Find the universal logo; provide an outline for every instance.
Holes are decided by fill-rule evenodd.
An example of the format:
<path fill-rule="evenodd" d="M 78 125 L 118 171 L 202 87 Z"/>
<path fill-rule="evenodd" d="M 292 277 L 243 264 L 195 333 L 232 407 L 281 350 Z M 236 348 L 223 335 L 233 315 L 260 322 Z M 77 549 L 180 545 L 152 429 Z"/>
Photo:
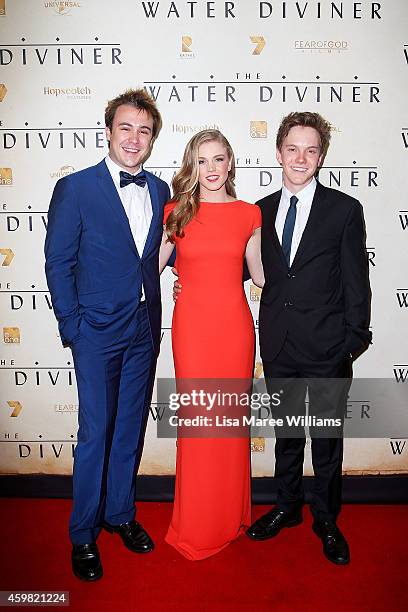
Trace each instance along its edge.
<path fill-rule="evenodd" d="M 6 0 L 0 0 L 0 16 L 2 16 L 6 15 Z"/>
<path fill-rule="evenodd" d="M 266 43 L 264 37 L 262 36 L 250 36 L 250 39 L 253 44 L 255 44 L 255 47 L 252 52 L 252 55 L 260 55 L 262 52 L 264 48 Z"/>
<path fill-rule="evenodd" d="M 262 290 L 262 289 L 252 284 L 250 286 L 250 300 L 255 302 L 259 302 L 261 298 Z"/>
<path fill-rule="evenodd" d="M 57 178 L 59 179 L 75 172 L 75 168 L 74 167 L 70 165 L 65 165 L 67 166 L 62 166 L 59 170 L 50 173 L 50 177 L 54 179 Z"/>
<path fill-rule="evenodd" d="M 74 8 L 80 8 L 81 4 L 77 1 L 69 0 L 57 0 L 53 1 L 44 1 L 44 8 L 48 9 L 52 9 L 53 11 L 59 15 L 66 15 Z"/>
<path fill-rule="evenodd" d="M 11 344 L 20 344 L 20 329 L 17 327 L 4 327 L 3 330 L 3 335 L 4 343 Z"/>
<path fill-rule="evenodd" d="M 2 102 L 5 97 L 7 92 L 7 88 L 6 88 L 5 84 L 1 83 L 0 86 L 0 102 Z"/>
<path fill-rule="evenodd" d="M 328 52 L 326 53 L 338 52 L 348 50 L 348 41 L 340 40 L 294 40 L 294 48 L 303 52 Z"/>
<path fill-rule="evenodd" d="M 250 121 L 250 137 L 253 138 L 267 138 L 267 121 Z"/>
<path fill-rule="evenodd" d="M 184 35 L 183 37 L 182 35 L 181 45 L 181 49 L 180 58 L 187 59 L 193 59 L 195 56 L 194 52 L 191 51 L 191 46 L 192 48 L 193 41 L 192 37 L 188 35 Z"/>
<path fill-rule="evenodd" d="M 253 437 L 255 438 L 251 438 L 251 452 L 264 452 L 265 450 L 265 438 L 263 437 Z"/>
<path fill-rule="evenodd" d="M 12 173 L 12 169 L 10 168 L 0 168 L 0 185 L 3 186 L 11 186 L 13 183 Z"/>
<path fill-rule="evenodd" d="M 91 90 L 88 86 L 76 87 L 55 87 L 43 86 L 43 95 L 50 96 L 57 98 L 61 96 L 66 96 L 67 99 L 72 100 L 91 100 Z"/>

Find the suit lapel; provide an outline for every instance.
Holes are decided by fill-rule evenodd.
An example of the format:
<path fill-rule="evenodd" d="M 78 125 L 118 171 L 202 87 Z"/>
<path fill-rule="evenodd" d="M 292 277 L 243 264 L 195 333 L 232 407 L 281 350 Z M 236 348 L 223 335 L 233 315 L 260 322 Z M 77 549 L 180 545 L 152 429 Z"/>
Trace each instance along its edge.
<path fill-rule="evenodd" d="M 291 268 L 294 268 L 301 260 L 307 246 L 312 243 L 318 229 L 321 223 L 321 213 L 326 198 L 325 189 L 321 184 L 317 182 L 316 188 L 309 216 L 304 230 L 295 256 Z"/>
<path fill-rule="evenodd" d="M 153 216 L 150 225 L 149 230 L 144 249 L 143 254 L 144 256 L 148 252 L 160 214 L 160 209 L 159 200 L 156 181 L 153 175 L 145 170 L 151 203 Z"/>
<path fill-rule="evenodd" d="M 132 234 L 127 216 L 116 188 L 109 171 L 104 160 L 97 166 L 97 173 L 99 185 L 114 217 L 119 223 L 122 228 L 134 251 L 139 256 Z"/>

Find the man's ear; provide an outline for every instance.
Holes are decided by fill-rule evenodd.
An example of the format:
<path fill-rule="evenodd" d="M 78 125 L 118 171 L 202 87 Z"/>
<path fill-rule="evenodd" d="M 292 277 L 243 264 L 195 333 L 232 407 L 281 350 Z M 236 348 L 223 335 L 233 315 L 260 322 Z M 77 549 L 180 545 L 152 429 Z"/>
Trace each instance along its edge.
<path fill-rule="evenodd" d="M 279 164 L 282 165 L 282 156 L 280 151 L 277 147 L 276 150 L 276 158 Z"/>

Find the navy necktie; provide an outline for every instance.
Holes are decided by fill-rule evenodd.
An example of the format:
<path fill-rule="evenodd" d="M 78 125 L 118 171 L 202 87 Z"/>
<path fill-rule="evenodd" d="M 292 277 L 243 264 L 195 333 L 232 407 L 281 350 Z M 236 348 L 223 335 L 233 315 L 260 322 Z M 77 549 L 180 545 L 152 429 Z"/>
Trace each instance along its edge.
<path fill-rule="evenodd" d="M 120 186 L 121 188 L 133 183 L 141 187 L 145 186 L 147 181 L 145 172 L 143 171 L 135 175 L 133 175 L 124 171 L 120 171 Z"/>
<path fill-rule="evenodd" d="M 299 199 L 295 196 L 291 196 L 290 201 L 290 206 L 287 213 L 283 230 L 282 239 L 282 247 L 284 255 L 289 268 L 290 266 L 290 257 L 292 241 L 293 234 L 296 218 L 296 205 Z"/>

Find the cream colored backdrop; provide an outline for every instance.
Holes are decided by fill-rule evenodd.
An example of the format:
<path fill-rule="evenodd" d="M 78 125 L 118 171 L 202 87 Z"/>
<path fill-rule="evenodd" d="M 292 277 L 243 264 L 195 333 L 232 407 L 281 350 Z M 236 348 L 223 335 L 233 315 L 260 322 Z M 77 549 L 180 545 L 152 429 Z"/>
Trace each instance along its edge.
<path fill-rule="evenodd" d="M 107 100 L 129 87 L 143 86 L 156 97 L 165 124 L 146 167 L 169 182 L 180 163 L 185 144 L 195 131 L 214 126 L 226 133 L 237 155 L 237 189 L 240 197 L 251 202 L 279 188 L 282 177 L 274 155 L 274 137 L 281 117 L 293 110 L 320 111 L 333 125 L 332 143 L 320 181 L 357 197 L 365 208 L 373 299 L 372 322 L 374 345 L 355 365 L 355 376 L 389 378 L 408 375 L 407 202 L 408 113 L 406 104 L 408 76 L 407 1 L 401 0 L 374 2 L 291 0 L 212 2 L 109 0 L 48 1 L 42 0 L 0 0 L 0 148 L 0 244 L 1 364 L 0 435 L 1 473 L 71 474 L 78 405 L 71 352 L 61 347 L 45 281 L 43 250 L 49 200 L 57 178 L 98 162 L 106 153 L 102 116 Z M 344 468 L 348 474 L 408 472 L 408 440 L 377 440 L 347 440 Z M 154 423 L 160 406 L 152 404 L 141 470 L 145 474 L 174 474 L 175 440 L 157 440 Z M 173 376 L 170 339 L 172 274 L 167 270 L 162 277 L 164 310 L 162 348 L 158 366 L 158 376 Z M 273 474 L 273 440 L 259 441 L 253 445 L 253 471 L 256 476 Z M 246 290 L 256 324 L 258 315 L 258 297 L 247 282 Z M 215 269 L 213 291 L 217 292 L 217 274 Z M 310 457 L 305 472 L 311 473 Z"/>

